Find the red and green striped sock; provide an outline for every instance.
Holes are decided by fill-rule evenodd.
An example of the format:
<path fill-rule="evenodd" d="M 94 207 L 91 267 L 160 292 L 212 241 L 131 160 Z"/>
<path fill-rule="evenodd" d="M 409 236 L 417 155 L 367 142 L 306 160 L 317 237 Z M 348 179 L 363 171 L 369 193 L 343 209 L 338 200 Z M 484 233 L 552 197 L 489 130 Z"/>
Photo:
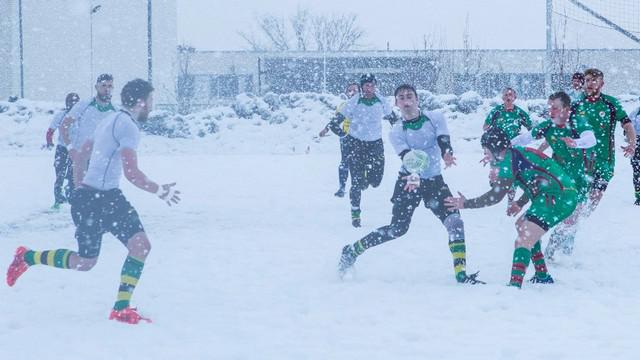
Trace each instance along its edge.
<path fill-rule="evenodd" d="M 539 239 L 535 244 L 531 250 L 531 259 L 534 265 L 535 269 L 535 276 L 540 279 L 545 279 L 549 276 L 544 257 L 543 253 L 541 249 L 541 243 Z"/>
<path fill-rule="evenodd" d="M 114 310 L 121 310 L 129 306 L 132 295 L 141 275 L 144 265 L 144 261 L 130 256 L 128 256 L 125 261 L 121 273 L 121 282 L 119 288 L 116 302 L 114 305 Z"/>
<path fill-rule="evenodd" d="M 38 251 L 28 250 L 24 255 L 24 259 L 27 264 L 31 266 L 40 264 L 58 268 L 67 269 L 69 268 L 69 256 L 74 252 L 66 249 L 59 249 L 55 250 Z"/>
<path fill-rule="evenodd" d="M 531 251 L 528 249 L 523 247 L 519 247 L 514 250 L 511 277 L 509 285 L 521 288 L 527 268 L 530 262 L 531 258 Z"/>

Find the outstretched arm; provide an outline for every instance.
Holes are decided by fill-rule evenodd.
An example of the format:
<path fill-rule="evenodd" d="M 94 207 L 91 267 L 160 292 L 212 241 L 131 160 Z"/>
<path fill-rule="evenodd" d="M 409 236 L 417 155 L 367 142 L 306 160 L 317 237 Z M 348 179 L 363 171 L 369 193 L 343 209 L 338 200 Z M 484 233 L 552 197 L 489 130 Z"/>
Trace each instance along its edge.
<path fill-rule="evenodd" d="M 137 154 L 135 150 L 128 148 L 123 148 L 121 151 L 121 157 L 123 165 L 123 171 L 127 180 L 137 187 L 145 191 L 156 194 L 160 199 L 164 201 L 170 206 L 177 203 L 181 200 L 179 196 L 180 192 L 174 189 L 175 183 L 161 185 L 156 183 L 151 180 L 139 169 L 137 161 Z"/>
<path fill-rule="evenodd" d="M 449 210 L 460 209 L 470 209 L 486 207 L 494 205 L 500 202 L 506 195 L 512 184 L 512 180 L 507 180 L 500 178 L 497 180 L 489 191 L 478 197 L 470 199 L 466 199 L 463 195 L 459 193 L 460 197 L 449 197 L 445 199 L 445 205 Z"/>

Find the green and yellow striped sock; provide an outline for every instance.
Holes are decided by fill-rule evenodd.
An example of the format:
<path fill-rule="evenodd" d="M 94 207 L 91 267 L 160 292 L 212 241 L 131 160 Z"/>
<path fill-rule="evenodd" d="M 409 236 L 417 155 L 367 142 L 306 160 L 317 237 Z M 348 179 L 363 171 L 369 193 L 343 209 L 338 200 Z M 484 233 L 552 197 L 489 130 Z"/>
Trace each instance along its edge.
<path fill-rule="evenodd" d="M 453 257 L 453 261 L 456 280 L 459 282 L 463 282 L 466 277 L 466 248 L 464 239 L 459 240 L 449 241 L 449 247 Z"/>
<path fill-rule="evenodd" d="M 541 243 L 539 239 L 533 247 L 531 251 L 531 259 L 533 262 L 535 269 L 535 276 L 540 279 L 545 279 L 549 276 L 545 261 L 544 256 L 541 249 Z"/>
<path fill-rule="evenodd" d="M 356 255 L 360 255 L 364 252 L 366 248 L 364 246 L 362 242 L 362 240 L 357 240 L 353 245 L 354 250 Z"/>
<path fill-rule="evenodd" d="M 121 310 L 129 306 L 131 297 L 141 275 L 144 265 L 144 261 L 138 259 L 131 256 L 128 256 L 125 261 L 121 273 L 121 281 L 118 292 L 117 299 L 114 305 L 114 310 Z"/>
<path fill-rule="evenodd" d="M 55 250 L 38 251 L 28 250 L 24 255 L 24 259 L 27 264 L 31 266 L 40 264 L 58 268 L 67 269 L 69 268 L 69 256 L 74 252 L 66 249 L 59 249 Z"/>
<path fill-rule="evenodd" d="M 511 277 L 509 285 L 512 286 L 521 287 L 523 282 L 526 271 L 531 259 L 531 251 L 528 249 L 523 247 L 519 247 L 514 250 Z"/>

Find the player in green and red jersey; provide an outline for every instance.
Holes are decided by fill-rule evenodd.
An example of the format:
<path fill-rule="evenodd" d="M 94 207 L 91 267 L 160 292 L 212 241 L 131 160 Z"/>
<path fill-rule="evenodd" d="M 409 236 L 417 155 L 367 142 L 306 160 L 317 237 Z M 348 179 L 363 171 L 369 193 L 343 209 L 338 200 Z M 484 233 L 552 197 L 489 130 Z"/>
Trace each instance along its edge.
<path fill-rule="evenodd" d="M 578 206 L 572 215 L 555 227 L 545 251 L 545 255 L 548 259 L 553 257 L 556 250 L 560 248 L 567 254 L 571 253 L 577 228 L 577 223 L 582 208 L 586 202 L 593 177 L 593 169 L 595 158 L 593 148 L 597 142 L 592 128 L 584 117 L 577 116 L 571 117 L 571 98 L 564 92 L 560 91 L 553 94 L 549 98 L 549 115 L 551 119 L 546 120 L 537 125 L 529 132 L 518 136 L 512 140 L 512 145 L 527 145 L 535 139 L 544 139 L 553 151 L 552 157 L 575 182 L 578 193 Z"/>
<path fill-rule="evenodd" d="M 633 157 L 636 146 L 636 134 L 631 121 L 617 99 L 611 96 L 603 94 L 601 90 L 604 85 L 604 76 L 601 70 L 591 68 L 584 71 L 585 78 L 584 93 L 583 98 L 574 104 L 572 117 L 585 117 L 593 129 L 597 142 L 595 148 L 594 177 L 589 195 L 589 205 L 585 212 L 586 217 L 597 207 L 608 185 L 614 174 L 615 160 L 615 123 L 620 123 L 624 130 L 628 145 L 621 147 L 626 157 Z"/>
<path fill-rule="evenodd" d="M 553 279 L 548 273 L 541 248 L 540 239 L 547 231 L 571 215 L 576 208 L 578 196 L 573 179 L 552 159 L 534 149 L 511 146 L 510 139 L 501 129 L 491 128 L 481 137 L 481 143 L 486 156 L 490 161 L 496 175 L 492 182 L 492 189 L 483 195 L 472 199 L 466 199 L 461 193 L 459 197 L 449 197 L 444 201 L 449 209 L 479 208 L 494 205 L 501 201 L 512 187 L 520 187 L 526 195 L 517 201 L 520 209 L 531 198 L 531 206 L 516 222 L 517 237 L 515 244 L 510 282 L 510 286 L 521 287 L 526 270 L 531 260 L 533 260 L 536 273 L 530 281 L 536 283 L 553 283 Z"/>

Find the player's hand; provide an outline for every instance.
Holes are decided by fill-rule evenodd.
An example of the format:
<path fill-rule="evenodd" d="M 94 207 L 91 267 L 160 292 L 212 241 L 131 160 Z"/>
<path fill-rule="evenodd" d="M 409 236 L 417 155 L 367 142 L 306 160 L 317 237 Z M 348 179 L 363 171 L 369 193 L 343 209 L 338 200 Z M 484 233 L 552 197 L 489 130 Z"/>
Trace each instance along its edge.
<path fill-rule="evenodd" d="M 484 166 L 485 166 L 490 163 L 490 159 L 489 156 L 485 155 L 479 162 L 480 163 Z"/>
<path fill-rule="evenodd" d="M 159 186 L 158 190 L 156 194 L 159 198 L 167 203 L 167 205 L 172 206 L 172 204 L 178 204 L 181 200 L 180 196 L 180 192 L 173 187 L 177 184 L 175 183 L 166 184 Z"/>
<path fill-rule="evenodd" d="M 444 203 L 448 210 L 459 210 L 464 208 L 464 203 L 466 199 L 466 198 L 462 193 L 458 192 L 459 197 L 448 197 L 444 199 Z"/>
<path fill-rule="evenodd" d="M 329 130 L 326 126 L 321 132 L 320 130 L 319 137 L 324 137 L 328 135 Z"/>
<path fill-rule="evenodd" d="M 443 159 L 445 164 L 445 169 L 455 165 L 457 165 L 456 162 L 457 159 L 456 158 L 451 152 L 447 152 L 443 155 Z"/>
<path fill-rule="evenodd" d="M 405 191 L 411 192 L 415 191 L 419 188 L 420 184 L 420 178 L 418 174 L 412 174 L 402 177 L 402 179 L 406 181 L 404 188 Z"/>
<path fill-rule="evenodd" d="M 567 137 L 563 137 L 559 139 L 561 140 L 565 143 L 567 147 L 571 148 L 575 148 L 576 146 L 576 142 L 574 139 Z"/>
<path fill-rule="evenodd" d="M 634 144 L 630 144 L 626 146 L 621 146 L 621 148 L 623 151 L 625 157 L 630 157 L 634 156 L 636 149 L 636 145 Z"/>
<path fill-rule="evenodd" d="M 516 216 L 522 209 L 522 207 L 518 205 L 516 201 L 513 201 L 508 207 L 506 213 L 509 216 Z"/>

